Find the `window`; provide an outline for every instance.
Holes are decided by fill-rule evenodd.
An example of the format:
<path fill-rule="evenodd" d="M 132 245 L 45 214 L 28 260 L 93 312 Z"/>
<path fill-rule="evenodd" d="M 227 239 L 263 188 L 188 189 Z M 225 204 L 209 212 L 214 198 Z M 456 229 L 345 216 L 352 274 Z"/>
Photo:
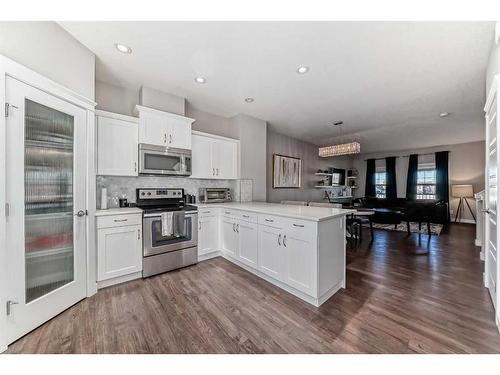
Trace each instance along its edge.
<path fill-rule="evenodd" d="M 385 198 L 386 196 L 386 173 L 385 171 L 383 172 L 376 172 L 375 175 L 375 189 L 376 197 L 379 198 Z"/>
<path fill-rule="evenodd" d="M 416 199 L 436 199 L 436 172 L 435 168 L 430 168 L 428 169 L 419 169 L 417 172 L 417 194 Z"/>

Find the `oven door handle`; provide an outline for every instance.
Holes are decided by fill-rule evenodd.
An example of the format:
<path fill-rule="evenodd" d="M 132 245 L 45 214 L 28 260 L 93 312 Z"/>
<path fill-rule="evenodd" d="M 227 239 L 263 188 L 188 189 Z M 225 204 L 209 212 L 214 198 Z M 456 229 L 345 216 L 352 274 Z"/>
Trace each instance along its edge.
<path fill-rule="evenodd" d="M 146 218 L 152 218 L 156 217 L 161 218 L 161 215 L 160 215 L 156 213 L 153 213 L 149 214 L 143 214 L 143 217 Z M 185 212 L 185 217 L 190 217 L 197 216 L 197 211 L 187 211 L 189 212 Z"/>

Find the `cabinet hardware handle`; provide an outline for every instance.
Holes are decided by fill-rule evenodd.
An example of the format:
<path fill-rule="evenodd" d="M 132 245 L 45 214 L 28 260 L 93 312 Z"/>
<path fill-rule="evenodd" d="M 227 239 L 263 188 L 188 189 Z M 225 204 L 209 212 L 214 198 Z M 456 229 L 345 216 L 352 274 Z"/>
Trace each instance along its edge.
<path fill-rule="evenodd" d="M 216 168 L 216 175 L 219 176 L 219 168 Z"/>
<path fill-rule="evenodd" d="M 10 300 L 9 299 L 6 303 L 6 314 L 7 316 L 11 315 L 12 310 L 12 306 L 15 305 L 19 304 L 18 302 Z"/>
<path fill-rule="evenodd" d="M 141 235 L 140 232 L 141 232 L 139 228 L 138 230 L 138 239 L 140 240 L 141 239 Z"/>
<path fill-rule="evenodd" d="M 167 143 L 167 135 L 168 134 L 164 133 L 164 143 Z"/>
<path fill-rule="evenodd" d="M 202 213 L 204 214 L 208 214 L 212 212 L 210 211 L 204 211 Z"/>
<path fill-rule="evenodd" d="M 128 221 L 128 219 L 114 219 L 114 222 L 124 222 Z"/>
<path fill-rule="evenodd" d="M 269 219 L 265 219 L 266 222 L 274 222 L 274 220 Z"/>
<path fill-rule="evenodd" d="M 236 232 L 239 233 L 239 224 L 237 224 L 236 228 Z"/>
<path fill-rule="evenodd" d="M 134 172 L 137 172 L 137 162 L 134 162 Z"/>
<path fill-rule="evenodd" d="M 213 168 L 213 176 L 215 176 L 215 168 Z"/>
<path fill-rule="evenodd" d="M 171 145 L 172 141 L 172 136 L 170 133 L 169 138 L 169 142 Z"/>
<path fill-rule="evenodd" d="M 201 230 L 202 229 L 202 225 L 200 220 L 198 223 L 199 224 L 198 229 Z"/>
<path fill-rule="evenodd" d="M 286 233 L 283 237 L 283 243 L 284 247 L 288 246 L 286 244 L 286 237 L 287 239 L 286 235 Z"/>
<path fill-rule="evenodd" d="M 294 222 L 293 226 L 298 227 L 304 227 L 304 225 L 300 224 L 295 224 Z"/>
<path fill-rule="evenodd" d="M 231 212 L 227 211 L 225 211 L 225 214 L 231 214 Z"/>
<path fill-rule="evenodd" d="M 236 232 L 235 227 L 235 225 L 237 224 L 233 223 L 233 232 Z"/>
<path fill-rule="evenodd" d="M 245 218 L 249 218 L 251 216 L 247 215 L 241 215 Z"/>
<path fill-rule="evenodd" d="M 281 232 L 278 237 L 278 243 L 281 247 L 281 235 L 282 237 Z"/>

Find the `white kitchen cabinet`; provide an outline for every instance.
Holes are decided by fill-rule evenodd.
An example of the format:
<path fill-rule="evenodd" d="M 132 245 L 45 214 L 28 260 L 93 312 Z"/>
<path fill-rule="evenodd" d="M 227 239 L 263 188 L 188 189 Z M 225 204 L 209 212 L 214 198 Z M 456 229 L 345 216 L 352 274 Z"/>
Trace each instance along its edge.
<path fill-rule="evenodd" d="M 111 285 L 115 282 L 109 280 L 114 279 L 116 283 L 124 280 L 122 277 L 142 272 L 142 216 L 139 212 L 134 214 L 101 216 L 97 218 L 97 283 L 107 281 L 103 286 Z"/>
<path fill-rule="evenodd" d="M 196 120 L 175 114 L 161 111 L 155 109 L 137 105 L 135 111 L 139 117 L 139 143 L 144 143 L 154 145 L 171 147 L 185 149 L 191 149 L 191 133 L 192 123 Z"/>
<path fill-rule="evenodd" d="M 208 254 L 213 253 L 218 251 L 218 218 L 215 216 L 209 216 L 205 217 L 201 216 L 198 220 L 198 256 L 204 256 Z"/>
<path fill-rule="evenodd" d="M 233 258 L 237 259 L 239 251 L 239 238 L 236 229 L 237 221 L 234 219 L 222 216 L 221 219 L 221 249 L 224 254 Z"/>
<path fill-rule="evenodd" d="M 282 239 L 283 237 L 282 230 L 283 229 L 264 225 L 259 225 L 258 233 L 259 232 L 258 238 L 259 240 L 258 250 L 259 264 L 259 270 L 264 273 L 280 281 L 283 279 L 283 260 L 284 256 L 283 252 Z"/>
<path fill-rule="evenodd" d="M 229 179 L 237 179 L 239 174 L 239 141 L 237 140 L 213 135 L 200 132 L 192 131 L 192 178 Z"/>
<path fill-rule="evenodd" d="M 97 174 L 102 175 L 125 176 L 138 176 L 138 119 L 134 117 L 121 115 L 103 111 L 96 111 L 97 135 Z"/>
<path fill-rule="evenodd" d="M 192 138 L 192 171 L 191 178 L 215 178 L 215 171 L 212 171 L 212 138 L 193 133 Z"/>
<path fill-rule="evenodd" d="M 239 254 L 238 259 L 243 263 L 251 267 L 256 268 L 258 267 L 258 225 L 254 223 L 249 222 L 242 220 L 238 220 L 236 228 L 238 234 L 239 244 Z"/>
<path fill-rule="evenodd" d="M 317 251 L 316 237 L 312 236 L 302 236 L 300 232 L 290 230 L 284 233 L 282 244 L 283 246 L 285 265 L 283 272 L 283 281 L 296 289 L 308 294 L 312 294 L 315 290 L 316 265 Z"/>

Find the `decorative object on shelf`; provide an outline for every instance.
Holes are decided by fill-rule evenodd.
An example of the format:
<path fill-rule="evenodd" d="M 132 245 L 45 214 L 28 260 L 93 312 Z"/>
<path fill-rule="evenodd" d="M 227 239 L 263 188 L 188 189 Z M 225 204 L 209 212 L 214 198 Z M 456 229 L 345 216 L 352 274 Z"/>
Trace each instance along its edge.
<path fill-rule="evenodd" d="M 356 154 L 360 153 L 360 143 L 355 141 L 344 143 L 335 145 L 327 146 L 319 148 L 319 157 L 328 157 L 346 155 L 352 154 Z M 343 122 L 339 121 L 332 124 L 339 128 L 339 136 L 342 140 L 342 128 Z"/>
<path fill-rule="evenodd" d="M 277 154 L 273 154 L 273 188 L 301 188 L 301 159 Z"/>
<path fill-rule="evenodd" d="M 473 190 L 473 186 L 469 184 L 464 184 L 462 185 L 452 185 L 452 196 L 458 198 L 459 198 L 459 202 L 455 218 L 455 224 L 459 219 L 461 222 L 464 209 L 464 200 L 475 222 L 476 220 L 475 216 L 466 198 L 470 198 L 474 197 Z"/>

